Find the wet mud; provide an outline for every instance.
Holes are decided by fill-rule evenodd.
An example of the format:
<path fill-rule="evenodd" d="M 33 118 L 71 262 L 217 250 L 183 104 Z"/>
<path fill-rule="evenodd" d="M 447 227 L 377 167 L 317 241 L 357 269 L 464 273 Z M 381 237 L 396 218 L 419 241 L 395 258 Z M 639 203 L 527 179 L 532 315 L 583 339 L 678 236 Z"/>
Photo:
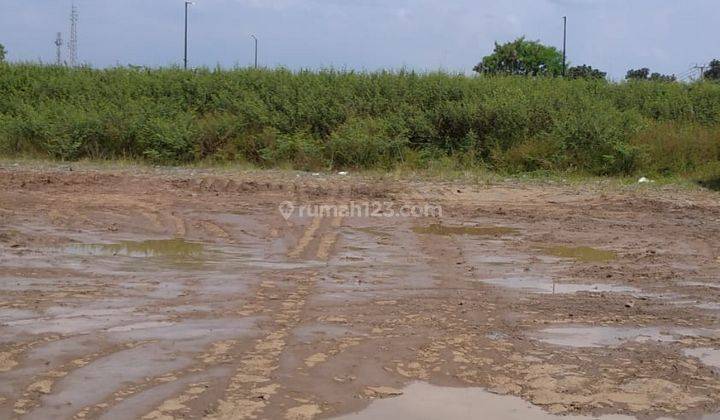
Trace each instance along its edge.
<path fill-rule="evenodd" d="M 0 168 L 0 419 L 332 418 L 476 418 L 479 411 L 493 418 L 543 419 L 636 418 L 712 419 L 720 414 L 720 194 L 655 187 L 564 186 L 555 184 L 424 182 L 290 173 L 176 169 L 69 169 L 63 166 L 30 167 L 7 165 Z M 277 207 L 286 201 L 314 205 L 380 201 L 403 205 L 442 205 L 442 217 L 283 217 Z"/>

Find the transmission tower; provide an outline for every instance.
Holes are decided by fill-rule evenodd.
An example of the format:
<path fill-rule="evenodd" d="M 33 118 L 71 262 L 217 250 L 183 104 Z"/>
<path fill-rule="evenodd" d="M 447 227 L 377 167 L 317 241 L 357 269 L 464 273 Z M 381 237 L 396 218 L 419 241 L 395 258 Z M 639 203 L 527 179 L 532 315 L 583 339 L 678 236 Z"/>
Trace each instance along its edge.
<path fill-rule="evenodd" d="M 62 65 L 62 53 L 61 48 L 63 44 L 62 35 L 60 32 L 57 32 L 57 37 L 54 43 L 55 44 L 57 48 L 56 53 L 56 63 L 58 66 Z"/>
<path fill-rule="evenodd" d="M 78 11 L 74 3 L 72 6 L 70 20 L 71 25 L 70 28 L 70 37 L 68 45 L 68 57 L 69 65 L 73 67 L 77 65 L 78 61 L 78 52 L 77 45 L 78 41 L 77 28 L 79 17 Z"/>

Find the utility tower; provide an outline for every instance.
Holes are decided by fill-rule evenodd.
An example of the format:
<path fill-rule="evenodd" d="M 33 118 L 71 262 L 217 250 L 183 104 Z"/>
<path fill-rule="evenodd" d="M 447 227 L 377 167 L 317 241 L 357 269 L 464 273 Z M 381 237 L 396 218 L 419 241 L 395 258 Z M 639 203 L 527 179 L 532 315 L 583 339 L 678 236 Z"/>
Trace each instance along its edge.
<path fill-rule="evenodd" d="M 699 70 L 699 80 L 704 80 L 704 77 L 705 69 L 707 66 L 708 65 L 700 64 L 696 64 L 692 69 Z"/>
<path fill-rule="evenodd" d="M 79 17 L 78 11 L 74 3 L 72 6 L 70 20 L 70 37 L 68 45 L 68 57 L 69 65 L 73 67 L 78 64 L 78 52 L 77 45 L 78 41 L 77 28 Z"/>
<path fill-rule="evenodd" d="M 61 48 L 63 44 L 62 36 L 62 32 L 57 32 L 57 37 L 54 43 L 55 44 L 57 48 L 56 53 L 56 63 L 58 66 L 62 65 L 62 53 Z"/>

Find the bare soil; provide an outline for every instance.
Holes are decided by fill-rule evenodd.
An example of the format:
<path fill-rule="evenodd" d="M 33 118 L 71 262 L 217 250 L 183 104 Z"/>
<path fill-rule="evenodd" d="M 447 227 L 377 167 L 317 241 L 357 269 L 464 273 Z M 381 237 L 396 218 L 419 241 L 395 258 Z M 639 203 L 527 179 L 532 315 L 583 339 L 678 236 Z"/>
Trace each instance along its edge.
<path fill-rule="evenodd" d="M 543 416 L 623 414 L 644 418 L 697 418 L 720 411 L 720 369 L 715 358 L 720 348 L 720 193 L 648 186 L 620 187 L 516 183 L 480 185 L 459 182 L 380 180 L 350 176 L 178 169 L 33 167 L 4 165 L 0 170 L 0 418 L 224 418 L 327 418 L 361 412 L 380 400 L 402 398 L 408 388 L 435 395 L 422 386 L 481 389 L 496 395 L 514 396 L 533 404 Z M 320 215 L 284 218 L 277 207 L 287 200 L 299 205 L 383 202 L 385 207 L 442 205 L 442 216 L 414 217 Z M 452 397 L 453 413 L 464 397 Z"/>

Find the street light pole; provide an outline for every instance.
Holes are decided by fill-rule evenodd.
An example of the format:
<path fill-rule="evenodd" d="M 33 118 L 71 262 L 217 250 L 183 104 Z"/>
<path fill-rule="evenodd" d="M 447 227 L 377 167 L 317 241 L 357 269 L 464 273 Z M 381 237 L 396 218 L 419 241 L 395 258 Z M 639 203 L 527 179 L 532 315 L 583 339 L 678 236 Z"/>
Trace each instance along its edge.
<path fill-rule="evenodd" d="M 257 69 L 258 67 L 258 39 L 253 33 L 251 36 L 254 40 L 254 68 Z"/>
<path fill-rule="evenodd" d="M 566 49 L 567 27 L 567 18 L 565 15 L 563 18 L 564 27 L 563 32 L 563 68 L 562 70 L 563 78 L 566 74 Z"/>
<path fill-rule="evenodd" d="M 185 9 L 184 44 L 184 69 L 187 70 L 188 66 L 188 9 L 189 5 L 194 4 L 193 2 L 185 0 Z"/>

